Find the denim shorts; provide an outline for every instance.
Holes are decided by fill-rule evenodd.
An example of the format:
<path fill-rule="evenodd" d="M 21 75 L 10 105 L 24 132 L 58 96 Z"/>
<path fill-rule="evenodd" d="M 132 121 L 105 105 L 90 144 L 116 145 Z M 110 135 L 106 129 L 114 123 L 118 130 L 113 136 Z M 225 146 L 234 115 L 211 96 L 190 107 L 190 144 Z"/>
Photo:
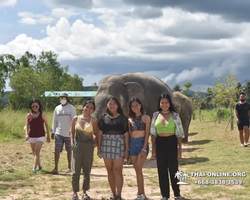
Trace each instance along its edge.
<path fill-rule="evenodd" d="M 145 139 L 145 137 L 136 138 L 130 137 L 130 147 L 129 145 L 130 149 L 130 156 L 138 156 L 138 154 L 140 154 L 144 145 Z M 147 144 L 146 151 L 147 156 L 149 152 L 149 145 Z"/>

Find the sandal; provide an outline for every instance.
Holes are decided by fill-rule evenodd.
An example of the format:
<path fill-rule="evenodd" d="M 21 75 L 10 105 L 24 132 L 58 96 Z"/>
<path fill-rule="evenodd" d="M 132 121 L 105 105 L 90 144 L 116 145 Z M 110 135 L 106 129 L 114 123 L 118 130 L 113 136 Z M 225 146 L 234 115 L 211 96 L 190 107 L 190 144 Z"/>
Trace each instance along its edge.
<path fill-rule="evenodd" d="M 116 198 L 115 194 L 111 194 L 109 198 L 106 200 L 115 200 Z"/>
<path fill-rule="evenodd" d="M 115 200 L 121 200 L 123 199 L 119 196 L 116 196 Z"/>

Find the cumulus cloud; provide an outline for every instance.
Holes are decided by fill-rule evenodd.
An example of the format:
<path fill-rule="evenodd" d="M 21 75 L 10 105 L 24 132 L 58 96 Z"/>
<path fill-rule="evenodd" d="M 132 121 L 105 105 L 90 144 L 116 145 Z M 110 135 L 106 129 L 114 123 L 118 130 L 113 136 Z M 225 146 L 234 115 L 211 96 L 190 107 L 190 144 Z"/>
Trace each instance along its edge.
<path fill-rule="evenodd" d="M 71 68 L 77 71 L 82 71 L 84 67 L 85 74 L 107 74 L 133 72 L 155 72 L 156 76 L 168 83 L 173 84 L 190 81 L 195 82 L 198 80 L 203 82 L 219 74 L 223 74 L 229 65 L 241 69 L 246 69 L 249 60 L 245 59 L 243 63 L 238 61 L 243 59 L 234 55 L 246 54 L 249 57 L 250 29 L 249 23 L 230 23 L 217 16 L 212 16 L 202 13 L 188 13 L 178 9 L 168 8 L 162 9 L 162 14 L 155 18 L 141 17 L 129 17 L 123 14 L 125 9 L 119 9 L 95 7 L 88 11 L 84 12 L 61 9 L 54 9 L 51 13 L 47 13 L 48 21 L 52 18 L 54 23 L 47 25 L 42 39 L 37 39 L 27 36 L 27 34 L 21 34 L 11 41 L 4 45 L 0 45 L 0 54 L 7 52 L 16 55 L 22 55 L 26 50 L 38 55 L 43 50 L 52 50 L 59 54 L 60 61 L 70 61 Z M 32 19 L 37 23 L 41 23 L 41 15 L 30 13 L 18 13 L 21 18 L 32 18 L 28 23 L 32 23 Z M 79 14 L 79 19 L 73 21 L 67 18 Z M 125 10 L 135 14 L 138 7 Z M 234 57 L 230 62 L 225 60 Z M 202 85 L 210 84 L 207 82 Z M 45 22 L 47 18 L 43 18 Z M 198 33 L 200 30 L 202 34 Z"/>
<path fill-rule="evenodd" d="M 55 8 L 53 9 L 52 10 L 51 15 L 55 17 L 56 18 L 62 18 L 60 17 L 70 18 L 72 16 L 79 15 L 79 13 L 75 12 L 72 10 L 67 10 L 63 8 Z"/>
<path fill-rule="evenodd" d="M 67 10 L 63 8 L 56 8 L 51 10 L 51 13 L 37 14 L 30 12 L 20 12 L 19 11 L 18 16 L 22 19 L 18 21 L 21 23 L 30 25 L 39 24 L 49 24 L 61 18 L 62 17 L 69 18 L 76 15 L 80 15 L 80 13 L 75 12 L 71 10 Z"/>
<path fill-rule="evenodd" d="M 0 0 L 0 8 L 3 7 L 12 6 L 16 5 L 17 1 L 18 0 Z"/>
<path fill-rule="evenodd" d="M 153 0 L 155 1 L 149 0 L 138 1 L 132 0 L 123 0 L 123 2 L 130 5 L 141 6 L 149 6 L 162 8 L 163 7 L 167 7 L 178 8 L 188 12 L 196 13 L 199 12 L 204 13 L 208 13 L 214 15 L 219 15 L 223 17 L 225 19 L 229 21 L 233 21 L 240 22 L 250 21 L 250 14 L 249 9 L 250 5 L 250 1 L 246 0 L 230 1 L 232 0 L 223 0 L 217 1 L 205 0 L 199 1 L 201 0 L 194 0 L 190 1 L 184 0 L 173 1 L 167 0 Z"/>
<path fill-rule="evenodd" d="M 158 8 L 146 7 L 142 7 L 144 8 L 134 8 L 125 12 L 124 13 L 125 16 L 128 16 L 141 19 L 152 19 L 160 17 L 163 15 L 162 10 Z"/>
<path fill-rule="evenodd" d="M 175 76 L 175 75 L 176 74 L 172 73 L 166 77 L 162 79 L 165 83 L 167 83 L 171 81 L 172 81 Z"/>

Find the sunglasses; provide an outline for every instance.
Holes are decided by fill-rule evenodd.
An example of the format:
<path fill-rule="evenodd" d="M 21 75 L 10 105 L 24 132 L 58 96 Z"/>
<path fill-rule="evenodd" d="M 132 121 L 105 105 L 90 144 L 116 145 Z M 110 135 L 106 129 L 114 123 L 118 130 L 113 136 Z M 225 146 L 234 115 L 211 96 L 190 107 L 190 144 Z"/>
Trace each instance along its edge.
<path fill-rule="evenodd" d="M 33 105 L 33 106 L 30 107 L 34 108 L 39 108 L 39 106 Z"/>
<path fill-rule="evenodd" d="M 59 100 L 66 100 L 68 98 L 64 97 L 59 97 Z"/>

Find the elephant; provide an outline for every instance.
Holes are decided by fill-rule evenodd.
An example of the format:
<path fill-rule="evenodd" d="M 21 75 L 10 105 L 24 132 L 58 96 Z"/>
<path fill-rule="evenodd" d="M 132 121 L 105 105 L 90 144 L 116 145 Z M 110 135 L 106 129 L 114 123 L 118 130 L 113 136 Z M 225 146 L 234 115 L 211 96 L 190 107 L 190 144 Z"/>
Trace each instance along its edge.
<path fill-rule="evenodd" d="M 95 96 L 95 101 L 96 107 L 95 111 L 94 116 L 99 120 L 104 112 L 108 100 L 110 96 L 114 96 L 118 98 L 120 102 L 125 115 L 127 114 L 128 110 L 128 104 L 131 97 L 137 97 L 141 100 L 147 115 L 148 115 L 152 118 L 153 113 L 158 110 L 158 99 L 162 93 L 167 93 L 173 98 L 172 92 L 170 88 L 166 83 L 154 76 L 143 73 L 125 73 L 127 74 L 108 75 L 103 78 L 99 83 L 97 94 Z M 182 141 L 188 141 L 187 136 L 185 130 L 187 130 L 190 123 L 190 119 L 186 124 L 185 114 L 181 114 L 185 111 L 185 106 L 180 111 L 180 116 L 182 120 L 184 130 L 186 137 Z M 182 99 L 180 96 L 180 103 Z"/>
<path fill-rule="evenodd" d="M 99 83 L 98 90 L 95 98 L 96 107 L 94 115 L 99 119 L 103 113 L 107 103 L 108 98 L 112 95 L 118 98 L 122 106 L 125 116 L 128 110 L 128 104 L 131 97 L 137 97 L 141 100 L 147 114 L 152 118 L 153 112 L 157 111 L 158 107 L 158 97 L 163 93 L 168 93 L 172 98 L 172 93 L 170 87 L 165 83 L 159 79 L 154 76 L 143 73 L 128 73 L 124 74 L 110 75 L 104 77 Z"/>
<path fill-rule="evenodd" d="M 188 97 L 177 91 L 175 91 L 171 94 L 173 94 L 173 103 L 176 108 L 179 112 L 179 115 L 181 119 L 185 135 L 185 138 L 183 138 L 183 142 L 188 142 L 188 131 L 192 116 L 193 110 L 192 103 L 190 99 Z"/>

